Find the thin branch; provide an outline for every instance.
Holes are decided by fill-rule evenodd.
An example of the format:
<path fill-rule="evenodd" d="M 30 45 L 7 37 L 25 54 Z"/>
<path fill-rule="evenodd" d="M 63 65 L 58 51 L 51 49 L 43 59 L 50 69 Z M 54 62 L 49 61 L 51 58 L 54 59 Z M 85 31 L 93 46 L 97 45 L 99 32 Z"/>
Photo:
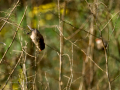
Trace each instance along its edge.
<path fill-rule="evenodd" d="M 109 73 L 108 62 L 107 50 L 106 49 L 104 45 L 105 58 L 106 60 L 106 74 L 108 79 L 109 89 L 110 90 L 111 90 L 111 85 Z"/>
<path fill-rule="evenodd" d="M 94 60 L 90 58 L 90 56 L 86 54 L 88 54 L 74 43 L 72 42 L 73 41 L 67 40 L 67 38 L 62 34 L 63 35 L 65 40 L 69 41 L 71 43 L 76 47 L 82 52 L 89 58 L 89 60 L 91 60 L 95 64 L 95 66 L 97 66 L 102 71 L 105 73 L 107 73 L 99 65 L 98 66 L 96 62 L 94 62 Z M 57 27 L 58 28 L 58 27 Z M 59 30 L 59 29 L 58 30 Z"/>
<path fill-rule="evenodd" d="M 22 52 L 17 63 L 16 64 L 10 74 L 6 81 L 7 82 L 3 85 L 2 90 L 4 90 L 4 89 L 8 82 L 11 76 L 19 63 L 23 54 L 23 52 Z"/>
<path fill-rule="evenodd" d="M 71 73 L 70 77 L 71 81 L 70 79 L 69 90 L 70 90 L 71 85 L 73 82 L 73 53 L 74 55 L 73 50 L 74 45 L 72 44 L 71 43 L 72 47 L 72 59 L 70 59 L 70 69 Z"/>
<path fill-rule="evenodd" d="M 104 25 L 103 29 L 100 30 L 99 28 L 100 36 L 101 36 L 104 49 L 106 62 L 106 72 L 105 72 L 107 76 L 108 80 L 109 90 L 111 90 L 111 86 L 109 74 L 108 63 L 108 61 L 107 50 L 104 44 L 104 42 L 102 36 L 102 32 L 109 23 L 113 18 L 114 17 L 118 14 L 119 14 L 120 11 L 118 11 L 115 15 L 114 14 L 110 20 L 109 18 L 109 20 L 105 26 Z M 86 1 L 88 0 L 85 0 L 88 5 L 91 12 L 95 18 L 96 21 L 96 17 L 92 11 L 90 7 L 88 2 Z M 109 33 L 108 36 L 109 38 Z"/>
<path fill-rule="evenodd" d="M 44 90 L 50 90 L 49 82 L 45 71 L 45 77 L 47 84 L 46 89 Z"/>
<path fill-rule="evenodd" d="M 0 29 L 0 33 L 1 32 L 3 28 L 7 22 L 7 21 L 9 18 L 11 14 L 14 10 L 19 2 L 19 0 L 18 0 L 14 7 L 13 8 L 10 12 L 6 20 Z"/>
<path fill-rule="evenodd" d="M 105 28 L 115 16 L 120 13 L 120 12 L 119 10 L 116 14 L 111 17 L 107 23 L 103 28 L 101 31 L 103 31 Z"/>
<path fill-rule="evenodd" d="M 1 20 L 4 21 L 9 24 L 13 26 L 18 27 L 18 24 L 14 22 L 9 20 L 9 22 L 7 19 L 3 18 L 0 17 Z M 27 30 L 23 28 L 19 26 L 19 29 L 23 30 Z"/>
<path fill-rule="evenodd" d="M 27 83 L 28 79 L 27 81 L 27 75 L 26 64 L 25 65 L 27 55 L 26 54 L 25 52 L 25 58 L 23 62 L 23 73 L 24 77 L 23 80 L 24 84 L 23 82 L 24 87 L 22 88 L 27 89 L 28 89 L 28 84 Z M 27 46 L 27 42 L 25 40 L 25 45 L 26 43 L 25 47 L 28 47 Z M 25 49 L 26 52 L 26 48 Z"/>
<path fill-rule="evenodd" d="M 14 34 L 13 39 L 9 46 L 5 52 L 0 62 L 0 64 L 1 64 L 5 56 L 12 45 L 14 41 L 18 31 L 21 24 L 25 15 L 27 9 L 27 5 L 24 12 L 24 13 L 18 27 L 17 28 L 17 29 Z"/>
<path fill-rule="evenodd" d="M 71 71 L 70 77 L 68 77 L 64 75 L 64 76 L 68 78 L 68 81 L 66 87 L 62 90 L 66 89 L 67 90 L 68 87 L 68 90 L 70 90 L 71 85 L 73 80 L 73 68 L 72 70 L 73 64 L 73 59 L 72 61 L 73 57 L 73 44 L 72 46 L 72 58 L 71 60 L 70 55 L 66 54 L 63 54 L 63 56 L 67 56 L 69 60 L 70 64 L 70 73 Z"/>
<path fill-rule="evenodd" d="M 120 74 L 119 74 L 111 81 L 109 82 L 112 83 L 119 77 L 120 77 Z"/>
<path fill-rule="evenodd" d="M 35 67 L 34 65 L 35 69 L 35 73 L 34 77 L 35 75 L 33 82 L 33 90 L 37 90 L 35 89 L 36 77 L 37 72 L 36 69 L 36 63 L 37 55 L 35 50 Z M 36 48 L 36 50 L 37 50 L 37 49 Z"/>
<path fill-rule="evenodd" d="M 60 0 L 58 0 L 58 14 L 59 20 L 59 24 L 58 28 L 60 32 L 60 47 L 59 60 L 59 90 L 62 90 L 62 60 L 63 58 L 62 59 L 63 49 L 63 38 L 64 40 L 62 33 L 63 35 L 63 22 L 61 22 L 61 21 L 60 17 L 61 19 L 60 12 Z M 62 20 L 64 17 L 64 13 L 62 16 Z"/>

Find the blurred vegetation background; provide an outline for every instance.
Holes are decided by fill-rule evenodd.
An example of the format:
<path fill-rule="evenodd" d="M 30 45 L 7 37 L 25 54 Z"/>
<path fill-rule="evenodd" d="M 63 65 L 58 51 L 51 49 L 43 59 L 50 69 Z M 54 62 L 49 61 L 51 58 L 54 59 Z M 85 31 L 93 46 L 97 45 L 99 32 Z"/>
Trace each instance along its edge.
<path fill-rule="evenodd" d="M 120 23 L 120 4 L 119 0 L 59 0 L 0 0 L 0 89 L 3 90 L 119 90 L 120 88 L 120 53 L 120 35 L 119 37 L 120 29 L 119 27 Z M 45 41 L 46 46 L 44 51 L 38 52 L 35 46 L 31 40 L 28 33 L 30 31 L 27 26 L 28 25 L 32 27 L 38 29 L 43 36 Z M 102 47 L 102 49 L 97 48 L 98 44 L 96 43 L 98 38 L 104 42 L 104 40 L 107 44 L 107 47 Z M 61 64 L 62 68 L 60 70 L 60 54 L 62 55 Z M 62 78 L 60 82 L 60 77 Z M 59 34 L 62 32 L 62 35 Z M 59 39 L 62 37 L 62 40 Z M 62 46 L 60 45 L 62 42 Z M 60 75 L 61 70 L 61 77 Z"/>

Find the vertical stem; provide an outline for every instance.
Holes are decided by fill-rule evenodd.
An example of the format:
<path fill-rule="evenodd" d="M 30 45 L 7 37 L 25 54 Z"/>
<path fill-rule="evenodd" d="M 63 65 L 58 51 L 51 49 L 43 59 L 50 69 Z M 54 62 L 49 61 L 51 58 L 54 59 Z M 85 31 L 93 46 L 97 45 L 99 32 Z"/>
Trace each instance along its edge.
<path fill-rule="evenodd" d="M 37 49 L 35 51 L 35 76 L 33 82 L 33 90 L 37 90 L 35 89 L 36 81 L 36 76 L 37 72 L 36 74 L 37 70 L 36 72 L 37 68 L 36 70 L 36 65 L 37 53 L 36 51 Z"/>
<path fill-rule="evenodd" d="M 45 77 L 47 84 L 46 89 L 44 90 L 50 90 L 49 82 L 45 71 Z"/>
<path fill-rule="evenodd" d="M 105 53 L 106 65 L 106 74 L 108 79 L 109 89 L 110 90 L 111 90 L 111 86 L 109 74 L 108 61 L 107 51 L 105 47 L 104 49 Z"/>
<path fill-rule="evenodd" d="M 79 88 L 78 90 L 82 90 L 84 81 L 85 79 L 85 62 L 83 60 L 82 72 L 82 77 Z M 85 88 L 85 90 L 86 90 L 86 89 Z"/>
<path fill-rule="evenodd" d="M 59 6 L 60 0 L 58 0 L 58 11 L 59 23 L 59 27 L 60 31 L 59 29 L 60 33 L 60 48 L 59 61 L 59 90 L 61 90 L 62 86 L 61 76 L 63 75 L 61 75 L 62 69 L 62 42 L 61 44 L 62 37 L 61 39 L 62 35 L 61 33 L 63 32 L 61 32 L 60 21 L 60 4 Z"/>
<path fill-rule="evenodd" d="M 74 45 L 72 43 L 72 59 L 70 59 L 70 70 L 71 74 L 70 77 L 70 81 L 69 90 L 70 90 L 71 85 L 73 81 L 73 47 Z"/>
<path fill-rule="evenodd" d="M 86 90 L 90 90 L 88 89 L 92 88 L 93 78 L 94 68 L 93 70 L 94 65 L 93 64 L 89 59 L 89 57 L 88 57 L 89 55 L 92 60 L 93 58 L 94 44 L 93 36 L 94 34 L 94 16 L 92 15 L 91 14 L 90 28 L 90 33 L 93 35 L 89 35 L 89 44 L 87 50 L 87 54 L 88 56 L 86 56 L 85 61 L 83 61 L 82 78 L 81 83 L 80 82 L 79 90 L 82 90 L 83 88 L 83 84 L 85 89 Z M 94 0 L 93 7 L 92 5 L 91 12 L 95 15 L 95 4 L 96 0 Z"/>
<path fill-rule="evenodd" d="M 23 88 L 26 90 L 27 89 L 27 83 L 28 85 L 27 80 L 27 74 L 25 62 L 26 62 L 26 53 L 24 53 L 25 57 L 24 61 L 23 62 L 23 72 L 24 76 L 23 83 L 24 87 Z M 25 52 L 27 47 L 27 42 L 25 42 L 26 46 L 25 44 Z M 25 89 L 25 88 L 26 88 L 26 89 Z"/>
<path fill-rule="evenodd" d="M 102 31 L 100 32 L 100 36 L 101 36 L 104 49 L 105 56 L 106 64 L 106 73 L 108 80 L 109 90 L 111 90 L 111 84 L 109 74 L 108 62 L 108 58 L 109 54 L 110 53 L 108 53 L 107 54 L 107 50 L 108 47 L 108 51 L 109 52 L 109 44 L 107 45 L 107 48 L 106 48 L 104 44 L 104 42 L 102 36 Z M 109 39 L 109 28 L 108 30 L 108 41 Z"/>
<path fill-rule="evenodd" d="M 62 42 L 64 42 L 63 33 L 63 27 L 64 25 L 60 18 L 61 18 L 60 15 L 60 0 L 58 0 L 58 10 L 59 24 L 60 38 L 60 49 L 59 60 L 60 64 L 59 71 L 59 90 L 61 90 L 62 86 L 62 58 L 63 60 L 62 56 L 63 52 L 63 47 L 64 43 Z M 64 20 L 65 10 L 66 3 L 65 1 L 64 7 L 64 11 L 62 15 L 62 20 Z"/>
<path fill-rule="evenodd" d="M 86 71 L 84 72 L 86 73 L 85 75 L 87 79 L 86 83 L 88 88 L 90 89 L 92 87 L 93 75 L 93 64 L 89 59 L 88 57 L 89 55 L 91 59 L 93 59 L 93 55 L 94 45 L 93 36 L 91 35 L 89 35 L 89 45 L 87 50 L 87 54 L 88 56 L 86 56 L 85 63 L 85 67 Z M 95 17 L 91 16 L 90 30 L 90 33 L 93 34 L 94 34 L 94 27 L 93 29 L 94 18 Z M 87 75 L 88 73 L 85 72 L 87 72 L 89 71 L 89 76 Z M 87 64 L 87 65 L 86 66 L 86 64 Z"/>
<path fill-rule="evenodd" d="M 104 46 L 105 51 L 106 61 L 106 70 L 107 74 L 106 72 L 108 78 L 109 90 L 111 90 L 111 84 L 109 74 L 108 62 L 109 54 L 109 44 L 108 47 L 108 57 L 107 55 L 107 51 L 105 47 Z M 108 40 L 110 40 L 109 32 L 109 28 L 108 31 Z"/>

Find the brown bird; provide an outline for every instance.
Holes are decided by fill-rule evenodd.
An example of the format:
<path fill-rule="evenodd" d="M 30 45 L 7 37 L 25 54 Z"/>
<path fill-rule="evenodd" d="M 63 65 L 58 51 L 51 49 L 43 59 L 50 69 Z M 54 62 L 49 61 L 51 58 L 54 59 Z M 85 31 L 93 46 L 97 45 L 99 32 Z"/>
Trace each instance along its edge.
<path fill-rule="evenodd" d="M 98 50 L 104 50 L 104 47 L 107 48 L 107 41 L 104 40 L 102 41 L 103 40 L 98 38 L 94 41 L 96 41 L 96 45 Z"/>
<path fill-rule="evenodd" d="M 31 34 L 30 37 L 32 41 L 39 50 L 40 51 L 44 50 L 45 48 L 44 38 L 43 37 L 37 29 L 33 29 L 29 26 L 27 27 L 31 30 Z"/>

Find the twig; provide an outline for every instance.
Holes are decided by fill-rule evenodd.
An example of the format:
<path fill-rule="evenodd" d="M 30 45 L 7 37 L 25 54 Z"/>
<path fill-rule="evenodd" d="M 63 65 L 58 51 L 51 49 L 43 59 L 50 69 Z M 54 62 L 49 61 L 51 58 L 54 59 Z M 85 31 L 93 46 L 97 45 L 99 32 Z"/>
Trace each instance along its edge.
<path fill-rule="evenodd" d="M 105 28 L 109 23 L 116 15 L 120 13 L 120 11 L 119 11 L 114 15 L 113 14 L 112 18 L 110 18 L 106 25 L 105 25 L 101 31 L 103 31 Z"/>
<path fill-rule="evenodd" d="M 27 89 L 28 89 L 27 76 L 27 72 L 25 62 L 26 62 L 26 58 L 27 56 L 25 52 L 25 58 L 23 62 L 23 76 L 24 74 L 23 83 L 24 81 L 23 85 L 24 87 L 22 88 Z M 26 46 L 25 44 L 26 47 L 27 47 L 27 42 L 25 41 Z M 25 49 L 26 52 L 26 48 Z"/>
<path fill-rule="evenodd" d="M 109 89 L 110 90 L 111 90 L 111 84 L 109 74 L 108 61 L 107 51 L 104 45 L 105 58 L 106 60 L 106 74 L 108 79 Z"/>
<path fill-rule="evenodd" d="M 0 64 L 1 64 L 5 56 L 10 48 L 14 41 L 18 31 L 21 24 L 25 15 L 27 9 L 27 5 L 24 12 L 24 13 L 18 27 L 17 28 L 17 29 L 14 34 L 13 39 L 9 46 L 5 52 L 0 62 Z"/>
<path fill-rule="evenodd" d="M 75 29 L 77 29 L 78 31 L 79 28 L 73 25 L 67 21 L 64 20 L 60 18 L 61 21 L 69 25 Z M 97 38 L 101 38 L 97 36 L 90 33 L 90 32 L 83 29 L 80 29 L 80 30 L 85 32 Z M 56 16 L 57 16 L 57 15 L 51 12 L 53 14 Z M 59 17 L 58 16 L 58 18 L 59 18 Z"/>
<path fill-rule="evenodd" d="M 97 66 L 102 71 L 105 73 L 105 71 L 99 65 L 97 65 L 97 63 L 94 62 L 94 60 L 90 58 L 90 56 L 86 54 L 88 54 L 74 43 L 72 41 L 66 39 L 66 37 L 62 34 L 65 40 L 69 41 L 71 43 L 76 47 L 82 52 L 89 58 L 89 60 L 91 60 L 95 64 L 95 66 Z M 57 27 L 58 28 L 58 27 Z M 59 29 L 58 30 L 59 30 Z"/>
<path fill-rule="evenodd" d="M 11 76 L 19 63 L 23 54 L 23 51 L 20 56 L 18 61 L 13 69 L 10 74 L 8 78 L 7 79 L 6 83 L 3 85 L 2 90 L 4 90 L 4 89 L 8 82 Z"/>
<path fill-rule="evenodd" d="M 120 78 L 120 74 L 119 74 L 111 81 L 109 82 L 113 83 L 119 76 Z"/>
<path fill-rule="evenodd" d="M 63 49 L 62 51 L 63 47 L 63 35 L 62 37 L 63 27 L 62 29 L 60 22 L 61 24 L 60 15 L 60 0 L 58 0 L 58 11 L 59 23 L 58 28 L 60 32 L 60 48 L 59 61 L 59 90 L 62 90 L 62 55 Z"/>
<path fill-rule="evenodd" d="M 108 69 L 108 56 L 107 56 L 107 50 L 105 46 L 103 41 L 103 38 L 102 38 L 102 32 L 109 23 L 113 19 L 113 17 L 115 17 L 120 11 L 115 14 L 114 16 L 112 16 L 112 18 L 108 21 L 107 24 L 103 27 L 103 29 L 100 30 L 100 29 L 99 29 L 99 32 L 100 32 L 100 37 L 102 38 L 102 43 L 103 43 L 104 51 L 105 52 L 105 59 L 106 59 L 106 72 L 105 71 L 106 74 L 108 79 L 109 90 L 111 90 L 111 83 L 110 84 L 109 69 Z M 89 7 L 90 10 L 94 17 L 96 21 L 96 17 L 92 11 L 91 8 Z M 87 0 L 85 0 L 88 5 L 89 6 L 89 3 L 87 2 Z M 108 34 L 108 37 L 109 37 L 109 34 Z M 98 27 L 99 28 L 99 27 Z"/>
<path fill-rule="evenodd" d="M 18 24 L 13 22 L 14 21 L 9 21 L 5 19 L 0 18 L 1 20 L 6 22 L 7 23 L 16 27 L 18 27 Z M 27 30 L 21 27 L 19 27 L 19 29 L 23 30 Z"/>
<path fill-rule="evenodd" d="M 0 44 L 7 45 L 5 43 L 1 42 L 0 43 Z"/>
<path fill-rule="evenodd" d="M 74 45 L 72 44 L 71 43 L 72 47 L 72 59 L 70 59 L 70 70 L 71 74 L 70 77 L 71 81 L 70 79 L 69 90 L 70 90 L 71 85 L 73 81 L 73 53 L 74 55 L 73 50 Z"/>
<path fill-rule="evenodd" d="M 44 90 L 50 90 L 49 82 L 45 71 L 45 77 L 47 84 L 46 89 Z"/>
<path fill-rule="evenodd" d="M 35 56 L 31 55 L 28 53 L 22 48 L 22 52 L 23 50 L 24 52 L 25 53 L 29 56 L 35 58 Z"/>
<path fill-rule="evenodd" d="M 71 71 L 70 77 L 63 75 L 68 78 L 68 81 L 66 87 L 62 90 L 66 89 L 67 90 L 68 87 L 68 90 L 70 90 L 70 89 L 72 82 L 73 76 L 73 72 L 72 68 L 73 66 L 73 62 L 69 55 L 67 54 L 63 54 L 64 57 L 64 55 L 68 57 L 70 64 L 70 73 Z M 73 45 L 72 46 L 73 48 Z M 73 53 L 73 50 L 72 51 Z"/>
<path fill-rule="evenodd" d="M 22 51 L 17 51 L 19 50 L 12 50 L 15 52 L 22 52 L 23 50 L 24 53 L 31 57 L 35 58 L 35 56 L 31 55 L 24 50 L 24 48 L 22 48 Z"/>
<path fill-rule="evenodd" d="M 35 75 L 33 82 L 33 90 L 37 90 L 35 88 L 36 76 L 37 72 L 36 74 L 37 70 L 36 72 L 36 61 L 37 57 L 36 52 L 35 50 L 35 73 L 34 77 Z"/>
<path fill-rule="evenodd" d="M 80 29 L 77 29 L 73 34 L 72 32 L 72 36 L 71 34 L 67 39 L 71 39 L 73 37 L 84 28 L 86 23 L 87 23 L 90 18 L 89 16 L 85 21 L 86 22 L 82 22 L 84 23 L 78 28 Z"/>
<path fill-rule="evenodd" d="M 5 25 L 11 14 L 14 10 L 19 2 L 19 0 L 18 0 L 14 7 L 13 8 L 10 12 L 6 20 L 0 29 L 0 33 L 1 31 Z"/>

